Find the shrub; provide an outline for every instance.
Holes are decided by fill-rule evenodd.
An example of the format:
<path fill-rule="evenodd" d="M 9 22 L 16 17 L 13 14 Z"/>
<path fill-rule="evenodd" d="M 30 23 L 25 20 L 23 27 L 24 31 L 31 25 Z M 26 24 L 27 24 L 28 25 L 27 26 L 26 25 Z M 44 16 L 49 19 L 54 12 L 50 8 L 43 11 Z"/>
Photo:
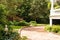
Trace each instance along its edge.
<path fill-rule="evenodd" d="M 36 26 L 37 25 L 36 21 L 30 21 L 30 25 L 32 26 Z"/>
<path fill-rule="evenodd" d="M 18 26 L 19 22 L 17 21 L 9 21 L 9 25 L 13 25 Z"/>
<path fill-rule="evenodd" d="M 4 27 L 0 25 L 0 40 L 24 40 L 22 39 L 26 40 L 28 38 L 26 37 L 21 38 L 19 34 L 15 32 L 9 30 L 7 31 L 8 32 L 4 31 Z"/>
<path fill-rule="evenodd" d="M 46 26 L 45 29 L 46 30 L 50 32 L 52 32 L 59 33 L 60 31 L 60 26 L 56 25 L 58 26 L 55 25 L 51 27 L 50 26 Z"/>
<path fill-rule="evenodd" d="M 18 33 L 12 32 L 10 27 L 7 28 L 9 29 L 8 32 L 4 31 L 5 29 L 4 30 L 5 27 L 0 24 L 0 40 L 11 40 L 16 39 L 16 40 L 20 38 L 18 36 L 17 38 L 15 37 L 19 34 Z"/>
<path fill-rule="evenodd" d="M 4 30 L 5 27 L 1 25 L 3 24 L 0 24 L 0 40 L 26 40 L 28 38 L 25 37 L 21 38 L 19 34 L 15 32 L 14 33 L 9 25 L 8 28 L 9 30 L 7 32 L 5 31 Z M 19 27 L 19 26 L 18 25 L 18 27 Z"/>
<path fill-rule="evenodd" d="M 50 26 L 46 26 L 45 29 L 46 30 L 49 32 L 51 32 L 51 28 L 52 29 Z"/>
<path fill-rule="evenodd" d="M 10 27 L 13 29 L 19 29 L 23 27 L 21 26 L 15 26 L 11 25 Z"/>
<path fill-rule="evenodd" d="M 24 21 L 20 21 L 18 25 L 19 26 L 27 26 L 31 25 L 27 22 L 23 20 Z"/>
<path fill-rule="evenodd" d="M 36 24 L 36 21 L 30 21 L 31 24 Z"/>
<path fill-rule="evenodd" d="M 16 40 L 21 39 L 18 33 L 12 32 L 8 32 L 7 35 L 5 31 L 2 31 L 4 32 L 0 34 L 0 40 Z"/>
<path fill-rule="evenodd" d="M 23 36 L 21 40 L 25 40 L 28 39 L 26 36 Z"/>
<path fill-rule="evenodd" d="M 15 24 L 11 21 L 9 21 L 8 25 L 13 25 Z"/>
<path fill-rule="evenodd" d="M 9 24 L 10 25 L 21 26 L 27 26 L 31 25 L 27 22 L 23 20 L 19 22 L 17 21 L 12 21 L 14 22 L 10 21 Z"/>
<path fill-rule="evenodd" d="M 57 33 L 60 31 L 60 27 L 58 26 L 53 26 L 51 31 Z"/>

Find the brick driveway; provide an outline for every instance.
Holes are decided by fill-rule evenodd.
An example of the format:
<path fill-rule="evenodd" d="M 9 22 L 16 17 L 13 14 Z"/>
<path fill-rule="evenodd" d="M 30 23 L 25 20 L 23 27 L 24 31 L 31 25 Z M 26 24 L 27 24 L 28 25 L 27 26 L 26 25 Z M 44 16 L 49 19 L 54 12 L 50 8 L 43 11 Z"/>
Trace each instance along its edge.
<path fill-rule="evenodd" d="M 27 28 L 24 28 L 21 32 L 21 36 L 27 36 L 28 38 L 28 40 L 60 40 L 60 36 L 49 32 L 44 31 L 44 27 L 31 27 Z"/>

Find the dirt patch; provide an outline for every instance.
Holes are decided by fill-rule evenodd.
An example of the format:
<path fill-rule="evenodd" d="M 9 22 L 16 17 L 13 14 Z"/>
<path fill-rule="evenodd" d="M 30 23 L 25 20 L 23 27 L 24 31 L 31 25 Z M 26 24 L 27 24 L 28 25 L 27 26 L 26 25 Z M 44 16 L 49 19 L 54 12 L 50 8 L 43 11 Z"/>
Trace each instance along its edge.
<path fill-rule="evenodd" d="M 42 27 L 39 26 L 37 27 L 31 27 L 25 28 L 22 30 L 31 31 L 36 31 L 41 32 L 45 32 L 44 27 L 45 26 L 40 26 Z"/>

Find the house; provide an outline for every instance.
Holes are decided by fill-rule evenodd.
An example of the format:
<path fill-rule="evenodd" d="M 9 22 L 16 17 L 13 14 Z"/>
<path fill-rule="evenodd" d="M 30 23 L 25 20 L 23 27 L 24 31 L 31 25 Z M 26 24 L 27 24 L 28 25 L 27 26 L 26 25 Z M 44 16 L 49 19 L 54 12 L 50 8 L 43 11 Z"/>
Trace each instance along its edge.
<path fill-rule="evenodd" d="M 60 1 L 60 0 L 49 0 L 51 1 L 51 5 L 50 16 L 50 26 L 52 26 L 52 22 L 54 21 L 51 20 L 56 19 L 60 19 L 60 8 L 56 9 L 54 8 L 54 4 L 58 1 Z"/>

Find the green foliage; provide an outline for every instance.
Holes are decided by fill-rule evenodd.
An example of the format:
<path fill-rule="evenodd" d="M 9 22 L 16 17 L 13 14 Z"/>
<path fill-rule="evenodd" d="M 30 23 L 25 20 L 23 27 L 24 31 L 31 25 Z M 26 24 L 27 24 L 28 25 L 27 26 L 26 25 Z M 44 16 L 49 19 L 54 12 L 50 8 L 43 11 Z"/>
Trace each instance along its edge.
<path fill-rule="evenodd" d="M 51 32 L 51 28 L 52 30 L 51 26 L 46 26 L 45 29 L 46 31 Z"/>
<path fill-rule="evenodd" d="M 14 32 L 13 34 L 13 32 L 9 32 L 7 35 L 6 32 L 2 31 L 2 33 L 0 35 L 0 40 L 16 40 L 21 39 L 18 34 Z"/>
<path fill-rule="evenodd" d="M 11 25 L 10 27 L 13 29 L 19 29 L 23 27 L 21 26 L 15 26 Z"/>
<path fill-rule="evenodd" d="M 25 36 L 23 36 L 21 40 L 26 40 L 29 39 Z"/>
<path fill-rule="evenodd" d="M 1 23 L 0 26 L 1 27 L 0 30 L 4 30 L 1 28 L 4 28 Z"/>
<path fill-rule="evenodd" d="M 15 16 L 21 18 L 22 18 L 27 21 L 29 22 L 33 20 L 37 21 L 35 20 L 40 21 L 41 19 L 39 18 L 43 18 L 43 19 L 47 18 L 48 20 L 49 16 L 49 10 L 48 5 L 49 1 L 45 0 L 0 0 L 0 14 L 1 12 L 0 17 L 2 14 L 2 18 L 1 16 L 2 19 L 0 19 L 2 22 L 0 23 L 7 24 L 8 23 L 7 20 L 10 21 L 16 20 L 14 18 Z M 13 25 L 15 25 L 19 24 L 17 23 L 15 24 Z M 43 22 L 45 22 L 44 19 Z M 12 24 L 14 23 L 12 22 L 11 22 Z M 44 10 L 43 11 L 43 9 L 44 9 Z M 40 20 L 37 20 L 38 19 Z M 47 22 L 47 21 L 46 20 L 46 22 Z"/>
<path fill-rule="evenodd" d="M 19 22 L 14 20 L 15 21 L 9 21 L 9 25 L 13 25 L 18 26 Z"/>
<path fill-rule="evenodd" d="M 13 39 L 18 40 L 20 38 L 21 39 L 18 33 L 17 33 L 10 31 L 10 28 L 8 28 L 9 30 L 7 32 L 3 30 L 5 30 L 5 26 L 4 28 L 1 24 L 0 26 L 0 40 L 15 40 Z M 17 38 L 16 39 L 16 37 L 17 37 Z"/>
<path fill-rule="evenodd" d="M 5 25 L 0 24 L 0 31 L 4 31 L 5 29 Z M 13 30 L 8 24 L 8 31 L 11 32 Z"/>
<path fill-rule="evenodd" d="M 0 4 L 0 24 L 7 24 L 6 13 L 5 14 L 6 8 L 6 6 L 2 4 Z"/>
<path fill-rule="evenodd" d="M 54 8 L 57 9 L 59 9 L 60 7 L 60 1 L 56 1 L 55 5 L 54 3 Z"/>
<path fill-rule="evenodd" d="M 36 24 L 36 21 L 30 21 L 30 24 Z"/>
<path fill-rule="evenodd" d="M 48 9 L 52 8 L 51 7 L 51 3 L 52 2 L 48 1 Z"/>
<path fill-rule="evenodd" d="M 60 8 L 60 7 L 57 2 L 56 4 L 55 2 L 54 7 L 56 9 Z"/>
<path fill-rule="evenodd" d="M 31 1 L 32 0 L 23 0 L 22 4 L 19 6 L 18 5 L 17 12 L 18 12 L 20 17 L 27 18 L 28 18 L 30 11 L 29 11 L 31 7 L 31 3 L 30 5 Z"/>
<path fill-rule="evenodd" d="M 4 28 L 1 24 L 0 27 L 0 40 L 26 40 L 28 38 L 26 37 L 25 36 L 21 38 L 19 34 L 15 32 L 9 30 L 7 31 L 8 32 L 4 31 Z M 9 28 L 8 27 L 8 29 L 9 29 Z"/>
<path fill-rule="evenodd" d="M 22 26 L 27 26 L 31 25 L 27 22 L 23 20 L 24 21 L 19 21 L 21 22 L 17 25 Z"/>
<path fill-rule="evenodd" d="M 43 18 L 47 18 L 47 15 L 50 15 L 46 13 L 49 13 L 48 8 L 47 10 L 48 6 L 47 7 L 48 3 L 46 0 L 35 0 L 35 1 L 32 5 L 31 10 L 31 14 L 32 12 L 33 17 L 38 18 L 36 17 Z M 43 11 L 43 9 L 44 9 L 44 10 Z"/>
<path fill-rule="evenodd" d="M 60 26 L 54 26 L 54 28 L 53 26 L 51 31 L 57 33 L 60 31 Z"/>
<path fill-rule="evenodd" d="M 27 22 L 23 20 L 19 22 L 17 21 L 12 21 L 14 22 L 10 21 L 9 24 L 10 25 L 21 26 L 27 26 L 31 25 Z"/>
<path fill-rule="evenodd" d="M 18 12 L 20 17 L 21 17 L 25 20 L 29 22 L 30 21 L 34 20 L 37 21 L 35 20 L 39 21 L 36 19 L 38 19 L 42 20 L 40 18 L 46 19 L 44 18 L 49 18 L 49 12 L 48 5 L 48 1 L 46 0 L 23 0 L 22 4 L 21 5 L 17 7 L 17 12 Z M 43 9 L 44 9 L 44 10 L 43 11 Z M 43 19 L 43 21 L 44 21 L 44 20 Z"/>
<path fill-rule="evenodd" d="M 30 22 L 30 26 L 37 26 L 37 25 L 36 21 L 30 21 L 29 24 Z"/>
<path fill-rule="evenodd" d="M 46 26 L 45 29 L 46 30 L 52 32 L 59 33 L 60 31 L 60 26 L 59 25 L 55 25 L 51 27 L 50 26 Z"/>

